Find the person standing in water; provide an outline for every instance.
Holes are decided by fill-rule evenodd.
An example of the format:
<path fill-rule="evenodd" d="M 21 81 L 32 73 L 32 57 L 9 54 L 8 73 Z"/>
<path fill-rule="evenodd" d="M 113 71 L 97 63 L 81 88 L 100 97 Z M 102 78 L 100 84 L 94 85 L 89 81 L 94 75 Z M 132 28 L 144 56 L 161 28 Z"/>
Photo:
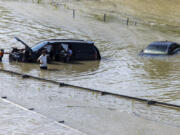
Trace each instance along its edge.
<path fill-rule="evenodd" d="M 40 69 L 47 69 L 47 59 L 46 50 L 42 50 L 42 54 L 41 55 L 38 59 L 37 61 L 40 62 Z"/>
<path fill-rule="evenodd" d="M 4 54 L 4 50 L 2 49 L 0 49 L 0 60 L 1 62 Z"/>
<path fill-rule="evenodd" d="M 67 51 L 66 62 L 67 62 L 71 61 L 72 53 L 71 47 L 70 49 L 69 47 Z"/>

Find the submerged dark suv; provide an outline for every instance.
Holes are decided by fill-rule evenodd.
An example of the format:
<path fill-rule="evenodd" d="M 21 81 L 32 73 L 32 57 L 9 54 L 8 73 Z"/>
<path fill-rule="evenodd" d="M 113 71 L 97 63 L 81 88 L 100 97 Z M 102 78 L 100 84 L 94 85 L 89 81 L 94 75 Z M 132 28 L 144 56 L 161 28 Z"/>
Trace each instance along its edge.
<path fill-rule="evenodd" d="M 178 43 L 167 41 L 156 41 L 154 42 L 153 42 L 149 45 L 143 50 L 140 52 L 140 55 L 157 55 L 155 56 L 160 55 L 171 55 L 176 54 L 180 52 L 180 45 Z"/>
<path fill-rule="evenodd" d="M 47 40 L 40 42 L 31 48 L 25 43 L 23 41 L 16 37 L 16 40 L 20 41 L 24 46 L 25 44 L 25 49 L 21 49 L 13 48 L 13 49 L 9 55 L 9 59 L 12 60 L 26 62 L 36 62 L 38 58 L 41 54 L 42 50 L 46 50 L 49 60 L 54 61 L 65 61 L 65 60 L 67 56 L 68 49 L 72 49 L 72 53 L 71 60 L 100 60 L 101 58 L 99 51 L 92 41 L 77 40 L 71 39 L 55 39 Z"/>

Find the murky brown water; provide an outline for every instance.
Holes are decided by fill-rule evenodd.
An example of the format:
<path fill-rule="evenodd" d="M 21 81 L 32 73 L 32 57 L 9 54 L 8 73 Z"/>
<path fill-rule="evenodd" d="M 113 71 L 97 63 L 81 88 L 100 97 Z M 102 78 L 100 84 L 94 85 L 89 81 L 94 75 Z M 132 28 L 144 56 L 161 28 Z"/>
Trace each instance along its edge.
<path fill-rule="evenodd" d="M 83 9 L 83 12 L 77 11 L 75 20 L 73 20 L 71 10 L 53 8 L 43 5 L 11 2 L 4 3 L 0 0 L 0 47 L 6 49 L 8 52 L 13 46 L 24 47 L 12 37 L 17 36 L 32 46 L 36 43 L 43 40 L 53 38 L 76 38 L 95 41 L 101 53 L 102 57 L 102 61 L 95 61 L 79 62 L 76 64 L 67 64 L 61 63 L 49 65 L 50 71 L 40 71 L 38 64 L 17 63 L 15 62 L 10 63 L 7 56 L 4 57 L 3 61 L 0 65 L 2 68 L 42 77 L 81 86 L 113 92 L 133 96 L 151 99 L 176 104 L 180 104 L 180 84 L 180 56 L 165 57 L 159 58 L 143 58 L 138 56 L 138 53 L 151 42 L 157 40 L 172 40 L 180 43 L 179 34 L 171 32 L 164 27 L 161 29 L 156 27 L 151 29 L 151 28 L 144 25 L 131 25 L 127 27 L 125 24 L 116 20 L 105 23 L 90 15 L 90 11 L 101 15 L 102 11 L 95 7 L 97 10 L 86 9 L 87 4 L 78 6 Z M 104 99 L 102 104 L 112 106 L 121 110 L 131 112 L 146 118 L 172 124 L 176 126 L 180 126 L 179 110 L 160 108 L 162 107 L 147 107 L 145 104 L 135 103 L 135 110 L 132 111 L 131 101 L 120 101 L 116 107 L 116 101 L 111 96 L 110 102 L 114 102 L 114 104 L 105 103 Z M 1 92 L 4 94 L 9 94 L 13 101 L 23 105 L 28 104 L 27 100 L 34 98 L 28 94 L 19 94 L 29 87 L 19 78 L 13 77 L 12 81 L 6 74 L 0 74 L 4 79 L 0 82 L 8 89 L 17 89 L 13 87 L 17 84 L 18 90 L 15 92 L 11 91 L 7 92 Z M 56 86 L 46 86 L 43 84 L 39 84 L 33 80 L 27 82 L 32 85 L 29 88 L 41 90 L 51 88 L 52 92 L 48 90 L 47 94 L 55 96 L 58 92 Z M 50 116 L 52 115 L 45 111 L 40 111 L 44 107 L 40 107 L 38 111 L 54 118 L 59 115 L 54 109 L 55 116 Z M 136 17 L 142 17 L 139 10 L 137 14 L 133 8 L 132 9 L 133 15 L 137 15 Z M 19 98 L 14 97 L 15 93 L 18 93 Z M 173 18 L 172 14 L 167 14 L 164 19 L 169 15 Z M 70 123 L 71 126 L 76 126 L 76 124 Z M 117 13 L 118 18 L 122 16 Z M 55 98 L 53 104 L 57 103 Z M 123 6 L 120 3 L 115 9 L 119 6 Z M 156 13 L 154 9 L 152 14 Z M 99 2 L 95 2 L 91 5 L 95 4 Z M 34 106 L 39 106 L 38 103 Z M 24 102 L 19 101 L 24 100 Z"/>

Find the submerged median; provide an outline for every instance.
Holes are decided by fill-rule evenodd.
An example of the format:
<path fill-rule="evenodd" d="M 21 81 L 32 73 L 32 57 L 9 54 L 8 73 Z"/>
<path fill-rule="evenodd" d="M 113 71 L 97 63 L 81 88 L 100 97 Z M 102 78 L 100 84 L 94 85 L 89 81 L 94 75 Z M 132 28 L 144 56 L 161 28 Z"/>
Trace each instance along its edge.
<path fill-rule="evenodd" d="M 129 0 L 123 1 L 125 0 L 105 0 L 101 1 L 97 0 L 82 1 L 74 0 L 67 0 L 69 1 L 63 0 L 25 0 L 26 2 L 30 2 L 40 4 L 46 4 L 54 6 L 56 9 L 60 9 L 65 8 L 70 10 L 74 10 L 72 15 L 75 15 L 75 9 L 77 12 L 77 10 L 81 12 L 87 16 L 90 16 L 97 19 L 98 20 L 103 21 L 114 22 L 119 23 L 120 21 L 125 23 L 138 24 L 148 25 L 152 27 L 153 26 L 164 29 L 168 29 L 168 31 L 173 31 L 177 32 L 179 27 L 178 27 L 180 23 L 179 19 L 180 17 L 180 2 L 177 0 L 170 1 L 166 0 L 158 0 L 154 1 L 146 0 L 140 1 L 142 0 L 132 0 L 134 1 Z M 20 1 L 24 2 L 24 0 Z"/>

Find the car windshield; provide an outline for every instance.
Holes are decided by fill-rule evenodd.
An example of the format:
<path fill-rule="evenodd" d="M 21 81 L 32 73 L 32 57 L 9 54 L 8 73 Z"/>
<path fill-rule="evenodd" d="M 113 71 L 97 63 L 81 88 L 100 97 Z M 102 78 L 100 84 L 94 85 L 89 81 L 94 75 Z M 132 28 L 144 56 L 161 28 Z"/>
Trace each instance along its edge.
<path fill-rule="evenodd" d="M 46 42 L 43 42 L 39 43 L 33 47 L 31 48 L 33 52 L 36 52 L 37 51 L 45 45 L 48 43 Z"/>
<path fill-rule="evenodd" d="M 164 45 L 149 45 L 144 51 L 144 53 L 153 54 L 167 54 L 168 51 L 167 50 L 168 47 Z"/>

